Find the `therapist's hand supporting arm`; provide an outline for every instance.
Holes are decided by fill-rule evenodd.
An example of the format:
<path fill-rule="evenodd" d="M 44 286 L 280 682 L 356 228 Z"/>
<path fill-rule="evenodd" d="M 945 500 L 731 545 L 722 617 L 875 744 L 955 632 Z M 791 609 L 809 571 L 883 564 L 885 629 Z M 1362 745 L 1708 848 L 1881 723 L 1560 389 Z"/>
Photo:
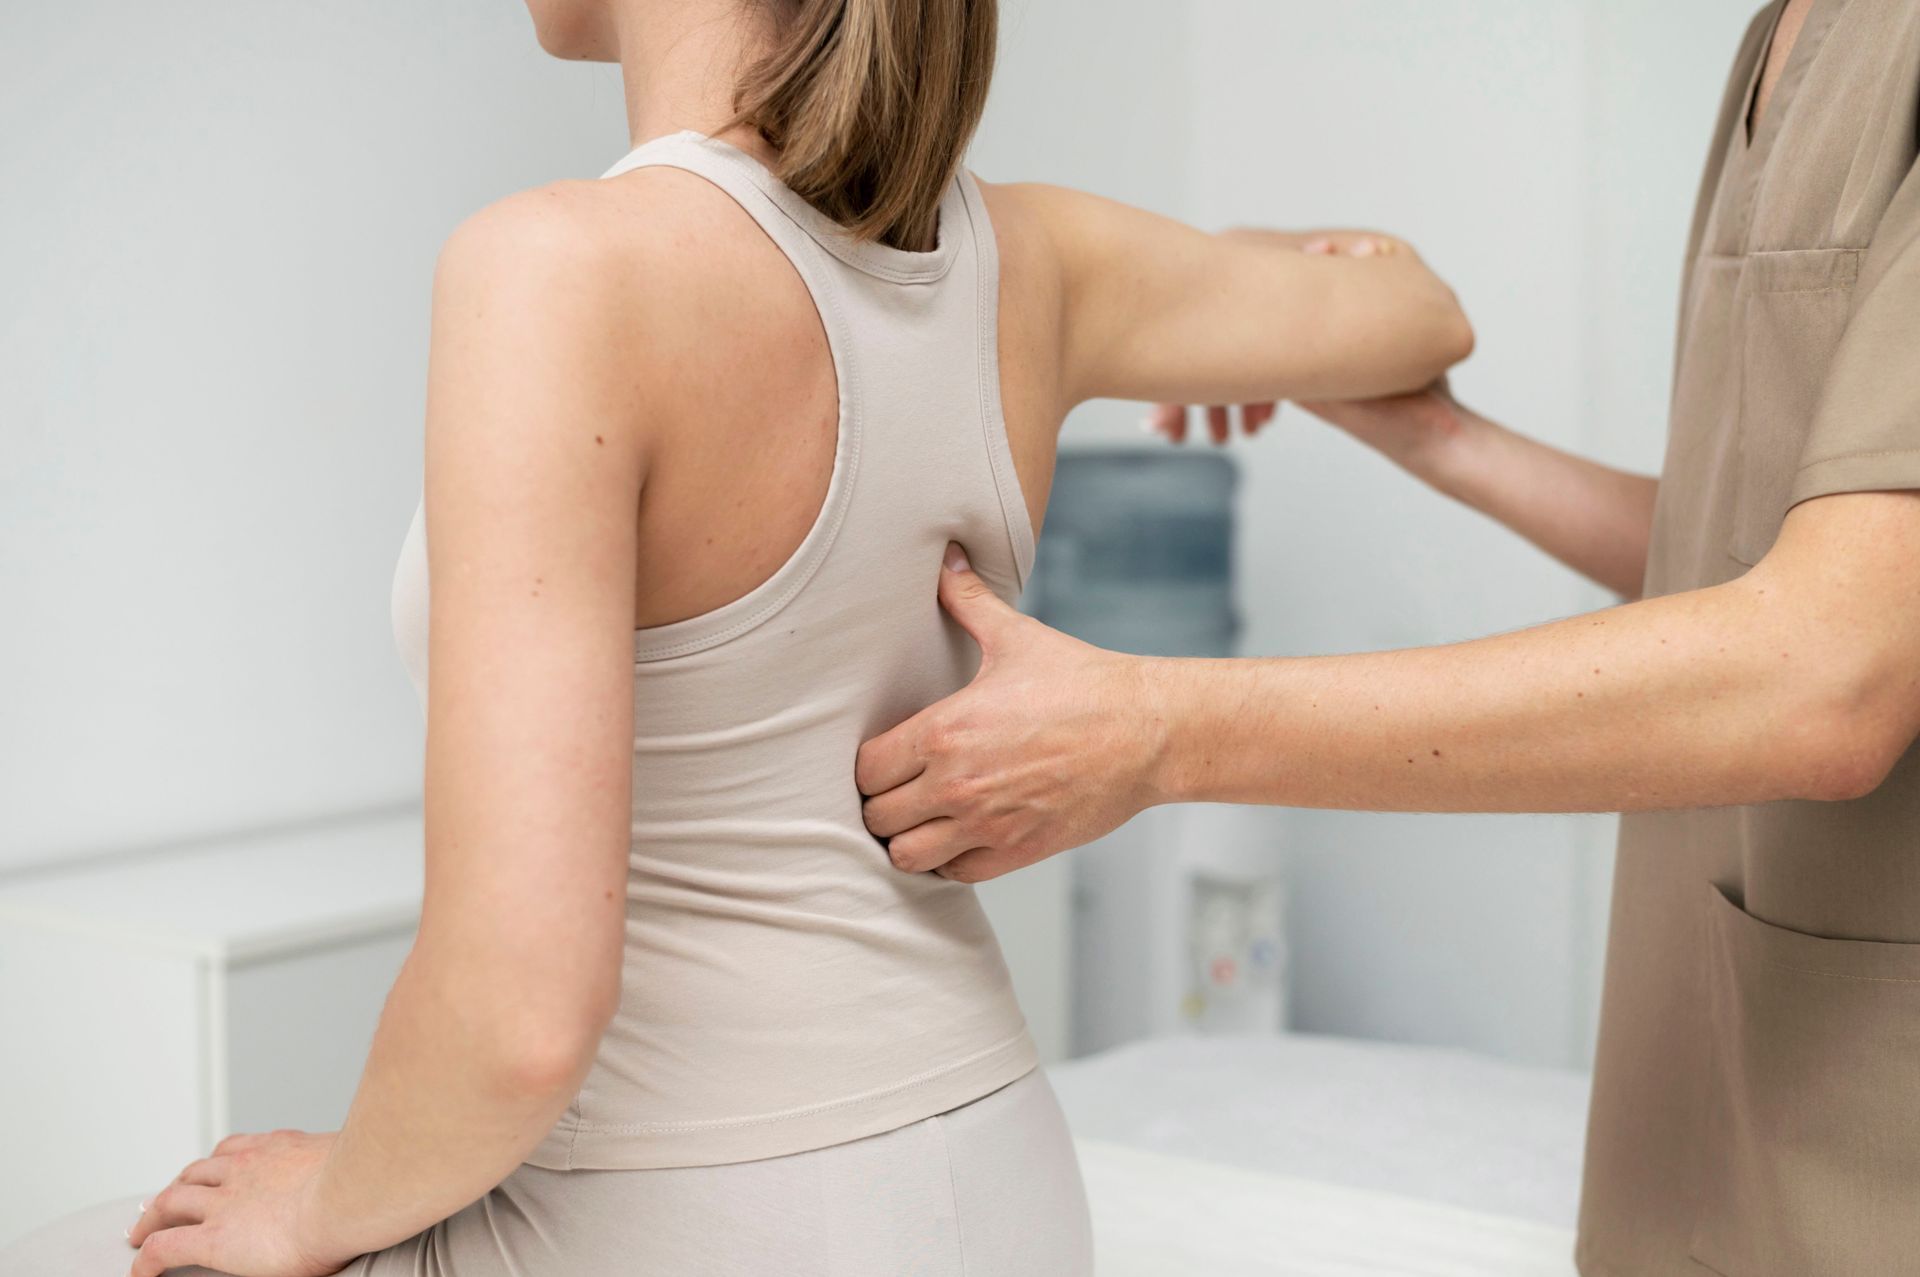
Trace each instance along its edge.
<path fill-rule="evenodd" d="M 1009 609 L 969 573 L 943 573 L 942 600 L 983 645 L 983 665 L 973 684 L 862 747 L 858 772 L 870 831 L 887 839 L 896 866 L 971 881 L 991 878 L 1106 833 L 1145 806 L 1172 801 L 1220 801 L 1399 811 L 1616 811 L 1854 797 L 1873 790 L 1920 732 L 1920 493 L 1861 493 L 1822 497 L 1796 506 L 1767 559 L 1736 581 L 1457 645 L 1361 655 L 1273 660 L 1176 660 L 1126 657 L 1081 645 Z"/>

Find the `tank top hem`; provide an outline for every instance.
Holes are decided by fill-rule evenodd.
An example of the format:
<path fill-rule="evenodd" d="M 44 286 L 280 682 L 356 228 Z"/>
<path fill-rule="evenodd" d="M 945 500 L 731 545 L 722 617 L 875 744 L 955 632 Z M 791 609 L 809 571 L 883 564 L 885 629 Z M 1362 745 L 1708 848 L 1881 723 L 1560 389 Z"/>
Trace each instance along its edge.
<path fill-rule="evenodd" d="M 1036 1048 L 1024 1025 L 1018 1034 L 957 1063 L 874 1092 L 812 1105 L 799 1111 L 710 1122 L 556 1125 L 525 1160 L 528 1164 L 552 1170 L 677 1168 L 751 1161 L 809 1151 L 889 1131 L 976 1100 L 1020 1078 L 1040 1065 Z"/>

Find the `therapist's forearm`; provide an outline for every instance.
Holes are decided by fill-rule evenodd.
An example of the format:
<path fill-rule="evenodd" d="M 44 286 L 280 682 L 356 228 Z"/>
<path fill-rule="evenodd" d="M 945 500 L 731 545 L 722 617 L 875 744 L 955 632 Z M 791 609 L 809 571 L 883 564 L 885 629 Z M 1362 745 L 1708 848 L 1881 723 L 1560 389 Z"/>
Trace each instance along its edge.
<path fill-rule="evenodd" d="M 1627 599 L 1639 597 L 1646 568 L 1658 479 L 1599 464 L 1517 433 L 1461 406 L 1456 439 L 1435 452 L 1420 476 L 1435 488 L 1507 526 L 1561 562 Z"/>
<path fill-rule="evenodd" d="M 1155 660 L 1144 671 L 1161 737 L 1155 787 L 1165 801 L 1218 801 L 1397 811 L 1622 811 L 1851 796 L 1864 782 L 1848 733 L 1847 687 L 1824 667 L 1819 622 L 1748 577 L 1719 587 L 1641 602 L 1508 634 L 1452 646 L 1337 657 L 1249 661 Z"/>
<path fill-rule="evenodd" d="M 593 1034 L 586 1031 L 536 1029 L 538 1021 L 504 1005 L 485 964 L 426 939 L 417 942 L 388 996 L 351 1109 L 313 1186 L 312 1212 L 333 1247 L 358 1253 L 390 1245 L 459 1210 L 491 1189 L 519 1165 L 565 1110 L 591 1063 Z"/>

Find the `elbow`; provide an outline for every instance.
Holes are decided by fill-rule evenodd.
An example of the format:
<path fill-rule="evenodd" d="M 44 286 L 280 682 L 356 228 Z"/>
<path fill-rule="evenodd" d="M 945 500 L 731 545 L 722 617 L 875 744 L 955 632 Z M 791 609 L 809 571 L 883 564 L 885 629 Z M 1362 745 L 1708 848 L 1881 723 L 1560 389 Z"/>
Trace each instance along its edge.
<path fill-rule="evenodd" d="M 1805 714 L 1795 735 L 1795 745 L 1782 760 L 1782 796 L 1822 802 L 1844 802 L 1865 798 L 1880 788 L 1911 745 L 1912 733 L 1889 719 L 1883 704 L 1877 705 L 1864 680 L 1827 699 L 1824 705 Z"/>
<path fill-rule="evenodd" d="M 578 1011 L 562 1012 L 550 1009 L 539 1014 L 519 1017 L 502 1024 L 492 1047 L 493 1064 L 503 1089 L 523 1097 L 552 1097 L 576 1092 L 595 1056 L 612 1014 Z"/>
<path fill-rule="evenodd" d="M 503 1090 L 520 1097 L 549 1097 L 573 1093 L 582 1081 L 619 1006 L 620 970 L 616 964 L 610 972 L 601 972 L 588 981 L 555 981 L 545 988 L 525 984 L 513 991 L 512 1002 L 490 1008 L 486 1047 L 493 1072 Z"/>
<path fill-rule="evenodd" d="M 1449 367 L 1465 361 L 1472 355 L 1476 347 L 1477 338 L 1473 325 L 1464 311 L 1456 301 L 1452 308 L 1452 315 L 1448 330 L 1450 356 L 1448 363 Z"/>
<path fill-rule="evenodd" d="M 1443 295 L 1436 319 L 1436 345 L 1442 362 L 1442 371 L 1466 360 L 1474 351 L 1477 339 L 1473 325 L 1451 289 L 1442 284 L 1439 289 Z"/>
<path fill-rule="evenodd" d="M 1864 798 L 1875 792 L 1887 780 L 1901 753 L 1869 740 L 1852 740 L 1832 744 L 1801 766 L 1799 796 L 1820 802 L 1843 802 Z"/>
<path fill-rule="evenodd" d="M 581 1037 L 563 1031 L 529 1036 L 520 1040 L 500 1044 L 496 1051 L 496 1075 L 503 1091 L 518 1097 L 556 1097 L 570 1094 L 577 1090 L 592 1062 L 595 1049 Z"/>
<path fill-rule="evenodd" d="M 1474 328 L 1450 287 L 1434 278 L 1427 295 L 1404 312 L 1403 343 L 1391 372 L 1382 371 L 1388 383 L 1371 389 L 1370 394 L 1409 393 L 1425 389 L 1474 352 L 1476 341 Z"/>

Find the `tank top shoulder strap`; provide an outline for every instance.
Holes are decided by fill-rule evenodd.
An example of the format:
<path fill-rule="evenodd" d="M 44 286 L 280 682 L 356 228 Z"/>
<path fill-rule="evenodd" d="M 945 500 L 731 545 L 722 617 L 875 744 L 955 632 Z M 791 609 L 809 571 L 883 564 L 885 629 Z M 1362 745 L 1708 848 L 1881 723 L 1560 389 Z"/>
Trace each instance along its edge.
<path fill-rule="evenodd" d="M 794 206 L 815 212 L 747 154 L 692 130 L 654 138 L 629 152 L 601 175 L 603 181 L 643 167 L 672 167 L 694 173 L 720 188 L 765 232 L 792 265 L 812 299 L 824 329 L 838 389 L 839 423 L 833 468 L 825 501 L 799 547 L 765 582 L 738 599 L 692 618 L 634 632 L 634 658 L 647 661 L 686 656 L 719 644 L 756 627 L 796 597 L 823 564 L 848 510 L 862 451 L 862 400 L 857 353 L 842 292 L 823 245 Z"/>
<path fill-rule="evenodd" d="M 984 440 L 1016 569 L 1016 588 L 1025 591 L 1036 556 L 1036 538 L 1030 514 L 1012 457 L 1010 437 L 1002 403 L 998 313 L 1000 268 L 996 234 L 975 176 L 962 164 L 950 189 L 958 196 L 958 216 L 964 215 L 976 262 L 977 297 L 976 302 Z"/>

